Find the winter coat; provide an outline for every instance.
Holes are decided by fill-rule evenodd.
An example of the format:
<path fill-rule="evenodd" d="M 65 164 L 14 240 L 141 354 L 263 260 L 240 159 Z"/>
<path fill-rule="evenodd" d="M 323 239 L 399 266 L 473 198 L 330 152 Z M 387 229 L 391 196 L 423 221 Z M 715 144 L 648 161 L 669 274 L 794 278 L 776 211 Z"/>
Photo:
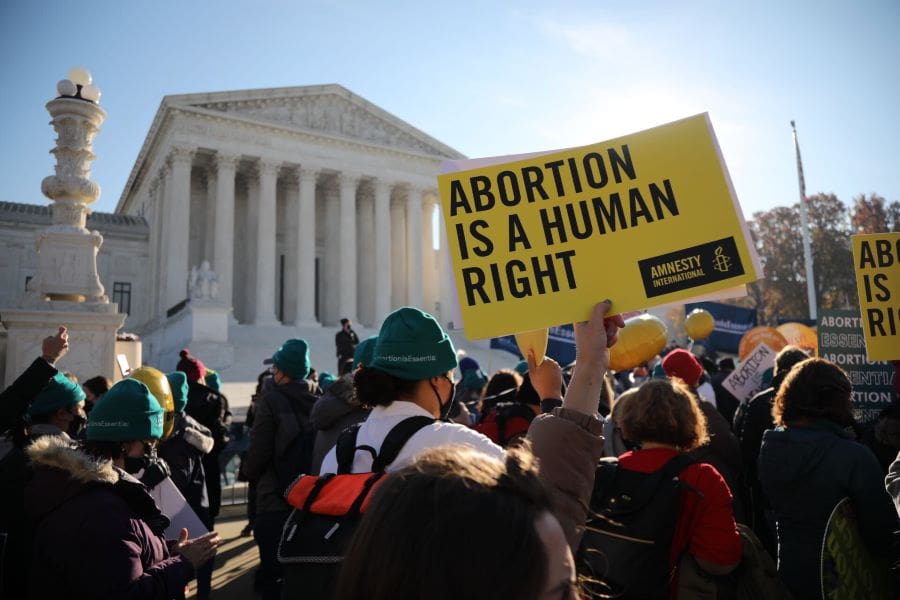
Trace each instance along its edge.
<path fill-rule="evenodd" d="M 30 598 L 168 599 L 180 594 L 194 574 L 194 569 L 184 557 L 171 555 L 170 543 L 161 535 L 168 523 L 142 485 L 109 461 L 97 461 L 51 436 L 47 436 L 35 442 L 27 451 L 35 474 L 26 487 L 26 506 L 35 524 L 34 551 L 29 584 Z"/>
<path fill-rule="evenodd" d="M 348 332 L 342 329 L 336 333 L 335 337 L 336 355 L 340 362 L 352 359 L 354 355 L 355 349 L 359 343 L 359 339 L 356 333 L 351 328 Z"/>
<path fill-rule="evenodd" d="M 553 410 L 551 414 L 538 415 L 531 423 L 527 436 L 531 442 L 533 454 L 539 459 L 539 476 L 549 493 L 554 513 L 563 529 L 573 553 L 577 552 L 589 511 L 590 499 L 593 491 L 596 466 L 603 453 L 602 423 L 596 417 L 560 407 Z"/>
<path fill-rule="evenodd" d="M 707 429 L 710 439 L 708 443 L 689 453 L 696 461 L 711 464 L 726 481 L 733 495 L 733 510 L 736 521 L 746 523 L 745 503 L 743 499 L 743 468 L 738 440 L 732 432 L 730 425 L 713 405 L 705 401 L 699 400 L 699 406 L 707 421 Z"/>
<path fill-rule="evenodd" d="M 886 473 L 900 449 L 900 397 L 897 397 L 890 405 L 881 412 L 877 421 L 867 428 L 860 441 L 870 448 L 878 459 L 884 473 Z"/>
<path fill-rule="evenodd" d="M 729 391 L 724 387 L 723 382 L 733 371 L 719 371 L 711 376 L 711 382 L 715 395 L 716 401 L 715 403 L 717 408 L 730 425 L 733 421 L 734 415 L 739 405 L 738 399 Z"/>
<path fill-rule="evenodd" d="M 881 469 L 876 458 L 868 448 L 847 438 L 846 433 L 837 425 L 829 421 L 815 421 L 806 427 L 794 426 L 765 431 L 759 457 L 759 475 L 763 491 L 774 512 L 778 535 L 778 570 L 784 582 L 796 598 L 821 598 L 820 573 L 820 551 L 827 523 L 833 509 L 841 499 L 849 497 L 857 514 L 859 531 L 870 551 L 875 555 L 889 556 L 893 533 L 898 527 L 897 513 L 884 486 Z"/>
<path fill-rule="evenodd" d="M 231 414 L 228 401 L 224 394 L 202 384 L 194 382 L 189 382 L 188 402 L 185 407 L 185 412 L 210 431 L 215 443 L 212 454 L 216 455 L 222 451 L 229 440 L 228 432 Z"/>
<path fill-rule="evenodd" d="M 171 479 L 196 513 L 200 507 L 208 507 L 208 500 L 205 485 L 205 473 L 201 458 L 212 451 L 214 443 L 210 430 L 185 413 L 176 413 L 172 434 L 168 439 L 159 444 L 157 451 L 158 456 L 165 460 L 169 467 Z"/>
<path fill-rule="evenodd" d="M 5 432 L 9 429 L 15 427 L 20 418 L 24 415 L 32 400 L 58 371 L 57 369 L 42 358 L 37 358 L 15 381 L 0 394 L 0 432 Z"/>
<path fill-rule="evenodd" d="M 255 418 L 248 451 L 242 462 L 242 472 L 251 481 L 256 481 L 257 512 L 278 512 L 291 510 L 283 497 L 284 491 L 279 484 L 274 462 L 281 457 L 298 434 L 315 435 L 309 418 L 312 408 L 321 393 L 317 385 L 306 380 L 295 380 L 283 385 L 277 385 L 257 401 Z"/>
<path fill-rule="evenodd" d="M 33 529 L 26 512 L 24 494 L 26 485 L 32 477 L 32 469 L 28 459 L 25 446 L 40 438 L 48 436 L 56 437 L 59 441 L 74 448 L 76 444 L 64 431 L 50 424 L 34 424 L 29 427 L 28 436 L 23 444 L 15 444 L 11 436 L 0 437 L 0 521 L 0 529 L 7 537 L 0 553 L 0 580 L 0 598 L 26 598 L 28 568 L 32 551 Z"/>
<path fill-rule="evenodd" d="M 316 430 L 316 434 L 312 460 L 311 473 L 318 474 L 323 460 L 330 449 L 334 447 L 341 432 L 351 425 L 364 421 L 369 414 L 369 410 L 362 407 L 354 398 L 352 379 L 346 375 L 333 383 L 313 406 L 310 415 L 311 424 Z"/>
<path fill-rule="evenodd" d="M 229 430 L 231 415 L 227 398 L 219 392 L 205 385 L 194 382 L 189 382 L 188 401 L 184 411 L 209 430 L 214 441 L 214 446 L 212 451 L 201 458 L 203 464 L 207 494 L 209 502 L 209 516 L 214 519 L 218 515 L 221 503 L 221 471 L 219 461 L 219 455 L 226 446 L 229 440 Z"/>

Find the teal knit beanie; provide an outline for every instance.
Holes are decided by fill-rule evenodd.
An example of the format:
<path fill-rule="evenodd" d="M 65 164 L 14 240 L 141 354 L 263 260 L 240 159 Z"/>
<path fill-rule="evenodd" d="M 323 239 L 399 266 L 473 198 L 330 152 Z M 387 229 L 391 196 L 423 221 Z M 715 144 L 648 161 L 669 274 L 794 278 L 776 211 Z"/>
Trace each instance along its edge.
<path fill-rule="evenodd" d="M 356 346 L 354 353 L 352 366 L 351 370 L 355 370 L 359 365 L 361 363 L 369 367 L 374 357 L 374 351 L 377 340 L 377 336 L 372 336 L 365 339 Z"/>
<path fill-rule="evenodd" d="M 515 365 L 514 370 L 523 376 L 528 373 L 529 366 L 527 360 L 522 360 Z"/>
<path fill-rule="evenodd" d="M 86 434 L 89 441 L 133 441 L 153 438 L 157 439 L 161 438 L 163 431 L 164 410 L 145 384 L 133 379 L 123 379 L 116 383 L 95 405 L 89 415 Z"/>
<path fill-rule="evenodd" d="M 653 368 L 651 376 L 652 379 L 662 379 L 660 380 L 668 379 L 664 369 L 662 365 L 662 361 L 661 361 Z"/>
<path fill-rule="evenodd" d="M 166 375 L 170 385 L 176 413 L 184 412 L 188 400 L 189 386 L 185 373 L 180 371 L 176 371 Z"/>
<path fill-rule="evenodd" d="M 479 369 L 468 369 L 463 372 L 460 385 L 463 389 L 470 390 L 481 391 L 487 383 L 487 378 L 483 372 Z"/>
<path fill-rule="evenodd" d="M 404 380 L 416 381 L 445 374 L 456 367 L 458 363 L 455 349 L 452 342 L 432 315 L 411 307 L 403 307 L 390 314 L 383 323 L 376 342 L 371 367 Z"/>
<path fill-rule="evenodd" d="M 321 390 L 324 391 L 328 389 L 337 379 L 332 373 L 328 372 L 322 372 L 319 376 L 318 380 L 318 384 Z"/>
<path fill-rule="evenodd" d="M 210 388 L 216 391 L 220 391 L 221 380 L 217 372 L 208 369 L 204 379 L 205 385 Z"/>
<path fill-rule="evenodd" d="M 50 414 L 61 408 L 66 408 L 85 401 L 86 396 L 81 386 L 70 381 L 62 372 L 58 372 L 34 398 L 27 411 L 30 416 Z"/>
<path fill-rule="evenodd" d="M 310 368 L 310 361 L 308 344 L 305 340 L 299 339 L 289 339 L 275 352 L 272 358 L 274 366 L 286 375 L 294 379 L 303 379 L 308 376 Z"/>

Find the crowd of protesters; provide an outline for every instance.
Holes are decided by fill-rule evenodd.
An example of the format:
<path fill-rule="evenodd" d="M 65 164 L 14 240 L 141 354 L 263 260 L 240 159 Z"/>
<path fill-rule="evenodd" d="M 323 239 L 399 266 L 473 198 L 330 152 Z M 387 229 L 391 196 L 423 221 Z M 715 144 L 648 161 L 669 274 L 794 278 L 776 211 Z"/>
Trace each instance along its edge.
<path fill-rule="evenodd" d="M 610 373 L 608 351 L 624 322 L 606 314 L 609 303 L 598 303 L 588 321 L 575 325 L 577 362 L 562 367 L 550 358 L 532 356 L 491 373 L 460 351 L 432 315 L 407 306 L 387 316 L 378 335 L 360 341 L 347 318 L 336 338 L 338 374 L 313 371 L 307 341 L 294 338 L 275 345 L 269 368 L 260 375 L 245 424 L 251 436 L 238 475 L 249 482 L 248 524 L 242 534 L 254 536 L 260 554 L 255 589 L 264 598 L 693 598 L 737 597 L 751 587 L 772 597 L 821 598 L 821 545 L 832 509 L 846 497 L 854 507 L 860 537 L 870 553 L 891 566 L 896 558 L 900 484 L 900 435 L 895 435 L 900 392 L 874 428 L 854 423 L 850 380 L 839 367 L 790 346 L 780 351 L 766 389 L 741 403 L 722 384 L 736 364 L 673 347 L 632 370 Z M 231 414 L 217 374 L 184 349 L 175 372 L 164 374 L 147 366 L 114 384 L 99 376 L 78 384 L 55 366 L 70 349 L 65 328 L 43 341 L 42 354 L 0 395 L 0 503 L 3 598 L 183 598 L 188 581 L 197 578 L 197 598 L 208 599 L 219 536 L 214 532 L 221 501 L 223 451 L 230 440 Z M 282 557 L 282 545 L 303 523 L 290 496 L 306 476 L 322 487 L 336 474 L 363 475 L 380 474 L 337 566 L 311 574 Z M 175 532 L 153 493 L 169 479 L 209 533 Z"/>

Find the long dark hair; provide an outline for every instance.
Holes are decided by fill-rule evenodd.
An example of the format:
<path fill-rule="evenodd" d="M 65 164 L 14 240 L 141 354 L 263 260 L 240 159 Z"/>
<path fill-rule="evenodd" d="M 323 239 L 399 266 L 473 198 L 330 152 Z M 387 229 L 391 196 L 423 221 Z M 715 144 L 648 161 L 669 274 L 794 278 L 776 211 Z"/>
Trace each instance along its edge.
<path fill-rule="evenodd" d="M 341 600 L 450 599 L 491 600 L 498 598 L 537 599 L 543 591 L 548 574 L 546 552 L 535 526 L 536 519 L 551 507 L 547 495 L 538 479 L 535 462 L 528 448 L 508 451 L 505 463 L 468 448 L 447 446 L 423 453 L 414 464 L 391 474 L 376 491 L 345 556 L 338 581 L 336 599 Z"/>

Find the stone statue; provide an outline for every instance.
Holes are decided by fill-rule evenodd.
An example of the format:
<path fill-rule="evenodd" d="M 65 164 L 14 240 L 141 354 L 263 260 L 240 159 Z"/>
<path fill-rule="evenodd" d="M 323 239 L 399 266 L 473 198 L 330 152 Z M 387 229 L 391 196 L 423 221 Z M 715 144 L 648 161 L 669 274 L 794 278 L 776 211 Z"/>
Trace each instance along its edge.
<path fill-rule="evenodd" d="M 218 288 L 217 275 L 211 270 L 209 260 L 203 260 L 199 268 L 196 265 L 192 267 L 189 277 L 189 292 L 191 299 L 202 299 L 213 300 L 217 298 L 218 292 Z"/>

